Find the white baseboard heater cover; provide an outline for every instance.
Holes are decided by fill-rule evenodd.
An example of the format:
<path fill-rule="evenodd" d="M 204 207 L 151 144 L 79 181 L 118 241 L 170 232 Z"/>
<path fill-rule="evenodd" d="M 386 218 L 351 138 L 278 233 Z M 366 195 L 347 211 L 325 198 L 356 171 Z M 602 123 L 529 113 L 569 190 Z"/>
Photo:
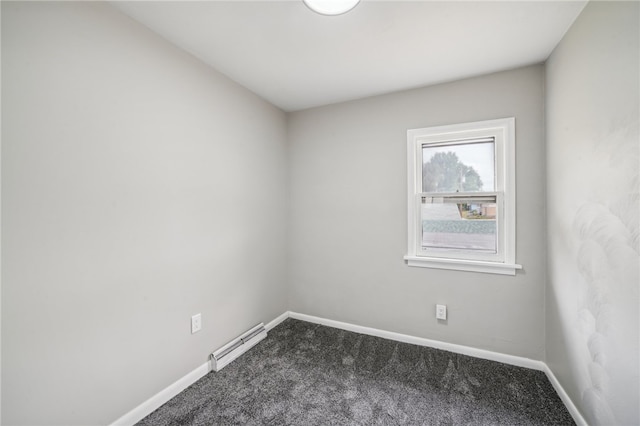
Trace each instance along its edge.
<path fill-rule="evenodd" d="M 210 355 L 213 371 L 219 371 L 223 368 L 262 340 L 267 337 L 267 332 L 262 322 L 240 336 L 214 352 Z"/>

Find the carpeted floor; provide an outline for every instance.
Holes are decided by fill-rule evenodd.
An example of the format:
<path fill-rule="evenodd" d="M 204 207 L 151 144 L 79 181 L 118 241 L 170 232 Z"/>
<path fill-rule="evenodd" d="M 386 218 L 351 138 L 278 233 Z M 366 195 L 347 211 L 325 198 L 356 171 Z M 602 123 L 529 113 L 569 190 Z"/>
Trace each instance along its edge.
<path fill-rule="evenodd" d="M 141 421 L 139 425 L 383 425 L 574 425 L 572 419 L 543 372 L 359 334 L 292 319 L 288 319 L 271 331 L 266 339 L 219 372 L 210 373 Z"/>

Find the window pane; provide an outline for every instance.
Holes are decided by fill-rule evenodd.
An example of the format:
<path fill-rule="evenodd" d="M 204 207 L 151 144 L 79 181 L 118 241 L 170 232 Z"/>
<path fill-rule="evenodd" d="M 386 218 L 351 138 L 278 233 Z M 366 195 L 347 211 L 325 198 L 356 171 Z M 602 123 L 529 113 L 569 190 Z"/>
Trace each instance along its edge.
<path fill-rule="evenodd" d="M 457 250 L 462 249 L 485 253 L 497 253 L 496 227 L 496 202 L 460 203 L 437 203 L 425 202 L 424 196 L 421 208 L 422 228 L 422 249 Z"/>
<path fill-rule="evenodd" d="M 495 191 L 494 142 L 479 142 L 462 144 L 438 146 L 423 145 L 422 150 L 423 165 L 422 174 L 422 192 L 460 192 Z"/>

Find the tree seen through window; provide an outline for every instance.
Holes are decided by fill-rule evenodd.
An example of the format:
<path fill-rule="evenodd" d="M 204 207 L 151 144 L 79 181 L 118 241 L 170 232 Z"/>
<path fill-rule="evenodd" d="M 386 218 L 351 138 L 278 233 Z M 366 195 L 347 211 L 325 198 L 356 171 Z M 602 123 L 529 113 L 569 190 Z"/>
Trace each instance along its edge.
<path fill-rule="evenodd" d="M 429 161 L 424 164 L 422 171 L 423 192 L 468 192 L 481 191 L 483 187 L 483 183 L 481 178 L 477 171 L 472 167 L 462 163 L 455 152 L 450 151 L 446 152 L 438 152 L 433 155 Z"/>

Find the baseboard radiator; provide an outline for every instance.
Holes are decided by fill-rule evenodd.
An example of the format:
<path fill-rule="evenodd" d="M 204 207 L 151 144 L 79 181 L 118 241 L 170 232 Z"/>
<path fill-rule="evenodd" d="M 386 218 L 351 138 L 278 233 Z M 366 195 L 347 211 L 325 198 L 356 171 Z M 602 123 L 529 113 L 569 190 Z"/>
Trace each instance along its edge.
<path fill-rule="evenodd" d="M 213 371 L 219 371 L 231 362 L 243 354 L 262 340 L 267 337 L 267 332 L 263 323 L 260 323 L 243 334 L 214 352 L 210 355 Z"/>

